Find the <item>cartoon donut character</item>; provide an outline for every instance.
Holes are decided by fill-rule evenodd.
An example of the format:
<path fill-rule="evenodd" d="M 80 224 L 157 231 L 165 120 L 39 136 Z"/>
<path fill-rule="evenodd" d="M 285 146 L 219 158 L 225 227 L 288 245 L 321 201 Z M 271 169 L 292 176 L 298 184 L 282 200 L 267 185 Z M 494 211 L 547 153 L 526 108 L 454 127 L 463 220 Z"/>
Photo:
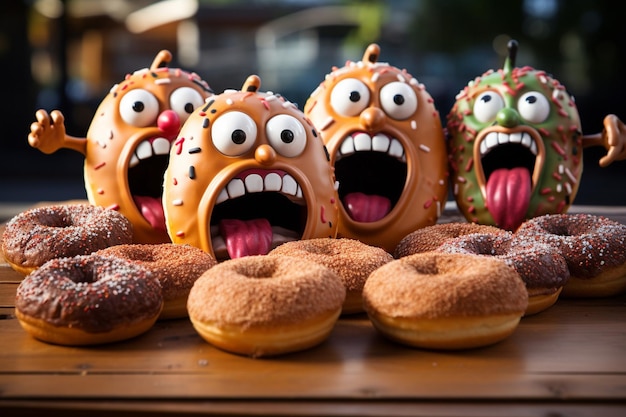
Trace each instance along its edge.
<path fill-rule="evenodd" d="M 126 76 L 125 80 L 114 86 L 100 104 L 91 123 L 85 138 L 77 138 L 66 135 L 63 114 L 56 109 L 49 114 L 44 110 L 38 110 L 28 138 L 30 145 L 48 154 L 62 148 L 70 148 L 85 155 L 84 172 L 85 186 L 90 203 L 118 210 L 128 218 L 133 225 L 135 243 L 158 243 L 169 242 L 161 201 L 163 177 L 168 162 L 171 145 L 187 117 L 213 94 L 208 84 L 196 74 L 165 66 L 173 59 L 170 51 L 162 50 L 156 56 L 150 68 L 142 69 Z"/>
<path fill-rule="evenodd" d="M 174 243 L 185 243 L 201 248 L 221 261 L 245 256 L 266 254 L 279 244 L 287 241 L 319 237 L 335 237 L 337 228 L 337 198 L 335 180 L 326 149 L 315 129 L 297 107 L 280 95 L 269 92 L 259 92 L 261 81 L 257 75 L 250 75 L 240 90 L 227 90 L 215 96 L 192 114 L 184 125 L 171 151 L 170 163 L 165 175 L 163 203 L 169 233 Z"/>
<path fill-rule="evenodd" d="M 403 237 L 416 229 L 436 223 L 447 197 L 447 158 L 445 138 L 439 114 L 424 86 L 406 71 L 378 61 L 380 46 L 372 44 L 366 49 L 361 62 L 347 62 L 343 68 L 335 68 L 309 97 L 304 108 L 305 113 L 317 128 L 328 149 L 339 185 L 338 194 L 340 199 L 338 236 L 351 238 L 392 251 Z"/>
<path fill-rule="evenodd" d="M 573 99 L 559 82 L 545 72 L 528 67 L 515 67 L 516 42 L 512 40 L 509 44 L 509 55 L 502 70 L 491 70 L 473 80 L 458 94 L 454 105 L 447 117 L 447 130 L 449 137 L 449 158 L 453 193 L 458 207 L 468 221 L 498 226 L 513 231 L 526 219 L 546 214 L 566 212 L 576 196 L 583 168 L 583 148 L 603 144 L 610 152 L 601 161 L 601 165 L 607 165 L 616 160 L 626 158 L 626 130 L 623 123 L 613 114 L 604 118 L 604 133 L 583 137 L 578 110 Z"/>

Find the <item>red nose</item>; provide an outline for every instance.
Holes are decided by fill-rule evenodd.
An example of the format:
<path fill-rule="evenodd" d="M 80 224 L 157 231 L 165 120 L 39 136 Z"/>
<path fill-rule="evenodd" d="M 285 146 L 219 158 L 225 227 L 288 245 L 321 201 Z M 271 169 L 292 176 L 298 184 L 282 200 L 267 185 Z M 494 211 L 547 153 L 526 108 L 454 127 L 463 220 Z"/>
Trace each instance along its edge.
<path fill-rule="evenodd" d="M 159 116 L 157 120 L 157 125 L 160 130 L 167 136 L 177 135 L 180 129 L 180 119 L 177 113 L 172 110 L 164 110 Z"/>

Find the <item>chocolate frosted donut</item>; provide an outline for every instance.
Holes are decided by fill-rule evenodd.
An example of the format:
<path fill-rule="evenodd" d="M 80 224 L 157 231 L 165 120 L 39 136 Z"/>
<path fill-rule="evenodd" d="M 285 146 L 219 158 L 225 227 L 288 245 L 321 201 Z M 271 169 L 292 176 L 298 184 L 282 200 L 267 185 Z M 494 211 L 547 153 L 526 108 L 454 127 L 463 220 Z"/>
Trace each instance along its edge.
<path fill-rule="evenodd" d="M 626 290 L 626 225 L 601 216 L 586 214 L 554 214 L 541 216 L 525 221 L 514 234 L 518 236 L 544 243 L 554 247 L 565 259 L 570 272 L 570 278 L 563 290 L 563 296 L 592 297 L 599 297 L 615 295 Z"/>
<path fill-rule="evenodd" d="M 529 303 L 525 315 L 535 314 L 551 306 L 556 302 L 563 287 L 569 279 L 569 271 L 563 257 L 552 246 L 527 239 L 517 238 L 510 234 L 497 235 L 476 233 L 462 236 L 448 240 L 437 249 L 437 252 L 465 254 L 494 257 L 502 260 L 508 265 L 514 268 L 525 283 L 529 296 Z"/>
<path fill-rule="evenodd" d="M 159 280 L 163 292 L 164 306 L 159 318 L 164 319 L 182 318 L 187 316 L 187 310 L 186 305 L 189 292 L 197 278 L 208 269 L 218 262 L 209 254 L 193 246 L 181 244 L 164 243 L 162 244 L 132 244 L 118 245 L 100 250 L 95 254 L 105 256 L 111 256 L 134 262 L 149 270 Z"/>
<path fill-rule="evenodd" d="M 339 275 L 346 288 L 346 298 L 343 305 L 342 314 L 350 314 L 363 312 L 362 291 L 364 284 L 371 272 L 393 259 L 391 255 L 381 248 L 368 245 L 358 240 L 345 238 L 317 238 L 287 242 L 270 251 L 270 255 L 287 255 L 310 259 L 331 269 Z"/>
<path fill-rule="evenodd" d="M 160 283 L 151 273 L 141 266 L 117 258 L 98 256 L 93 254 L 67 258 L 58 258 L 49 261 L 25 278 L 17 288 L 15 305 L 17 318 L 24 329 L 38 339 L 52 343 L 66 345 L 90 345 L 124 340 L 138 335 L 148 330 L 155 322 L 161 310 L 163 302 Z"/>
<path fill-rule="evenodd" d="M 445 223 L 437 224 L 418 229 L 404 237 L 397 246 L 394 253 L 394 258 L 399 258 L 417 253 L 430 251 L 435 249 L 448 240 L 457 237 L 473 233 L 486 233 L 499 235 L 501 234 L 505 235 L 511 233 L 502 229 L 493 226 L 470 223 L 452 222 L 454 223 Z"/>
<path fill-rule="evenodd" d="M 133 229 L 128 219 L 117 211 L 87 204 L 70 204 L 68 205 L 59 205 L 30 209 L 15 216 L 7 223 L 2 240 L 2 250 L 5 258 L 12 268 L 26 275 L 51 259 L 89 254 L 100 249 L 119 244 L 132 243 Z"/>

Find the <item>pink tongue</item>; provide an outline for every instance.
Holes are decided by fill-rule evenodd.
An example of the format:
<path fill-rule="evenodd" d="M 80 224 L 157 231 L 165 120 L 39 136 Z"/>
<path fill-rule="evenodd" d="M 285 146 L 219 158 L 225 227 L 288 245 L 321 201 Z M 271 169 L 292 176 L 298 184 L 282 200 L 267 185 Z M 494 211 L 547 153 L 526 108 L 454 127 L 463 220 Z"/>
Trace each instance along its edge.
<path fill-rule="evenodd" d="M 166 231 L 166 226 L 164 212 L 161 200 L 156 198 L 144 196 L 133 196 L 134 203 L 140 210 L 143 216 L 150 224 L 154 229 Z"/>
<path fill-rule="evenodd" d="M 381 219 L 387 215 L 391 208 L 391 203 L 389 199 L 385 197 L 377 195 L 368 195 L 358 192 L 347 194 L 343 200 L 344 205 L 350 217 L 354 220 L 360 222 L 374 222 Z"/>
<path fill-rule="evenodd" d="M 267 219 L 257 219 L 245 221 L 236 219 L 224 219 L 219 222 L 220 233 L 225 242 L 227 250 L 231 259 L 239 258 L 244 256 L 257 255 L 264 255 L 270 252 L 273 235 L 270 223 Z"/>
<path fill-rule="evenodd" d="M 487 207 L 498 226 L 504 229 L 514 231 L 524 221 L 530 201 L 531 185 L 531 180 L 528 171 L 524 168 L 518 167 L 510 170 L 503 168 L 496 170 L 491 174 L 487 183 L 486 190 L 487 197 L 486 200 Z"/>

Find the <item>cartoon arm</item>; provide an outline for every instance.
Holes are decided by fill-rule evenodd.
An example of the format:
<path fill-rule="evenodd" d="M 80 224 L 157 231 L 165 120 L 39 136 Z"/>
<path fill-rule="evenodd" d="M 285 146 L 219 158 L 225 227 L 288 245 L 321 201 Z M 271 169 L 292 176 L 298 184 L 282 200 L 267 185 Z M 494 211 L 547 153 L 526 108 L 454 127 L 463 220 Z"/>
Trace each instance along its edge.
<path fill-rule="evenodd" d="M 40 109 L 35 114 L 37 121 L 32 123 L 30 127 L 30 133 L 28 136 L 28 141 L 31 146 L 38 149 L 47 154 L 51 154 L 61 148 L 68 148 L 79 152 L 86 155 L 86 139 L 72 137 L 65 134 L 64 117 L 60 111 L 56 110 L 52 111 L 50 115 L 44 110 Z"/>
<path fill-rule="evenodd" d="M 605 117 L 603 122 L 604 126 L 603 132 L 583 137 L 583 147 L 598 146 L 604 146 L 607 150 L 607 154 L 599 160 L 599 166 L 605 167 L 616 161 L 626 159 L 626 126 L 616 115 L 610 114 Z"/>

